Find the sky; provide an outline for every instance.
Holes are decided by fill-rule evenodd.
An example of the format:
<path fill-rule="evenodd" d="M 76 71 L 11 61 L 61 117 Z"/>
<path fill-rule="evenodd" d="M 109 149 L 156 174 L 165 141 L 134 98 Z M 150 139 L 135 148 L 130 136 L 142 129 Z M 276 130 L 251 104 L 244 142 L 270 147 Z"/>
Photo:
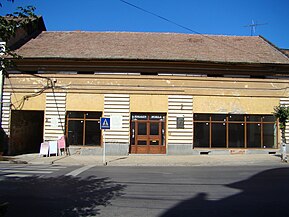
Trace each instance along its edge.
<path fill-rule="evenodd" d="M 2 8 L 0 8 L 0 16 L 15 11 L 18 6 L 24 6 L 31 5 L 36 7 L 35 14 L 43 16 L 46 27 L 48 31 L 112 31 L 138 32 L 169 32 L 195 34 L 194 33 L 217 35 L 240 35 L 242 36 L 251 35 L 251 28 L 246 26 L 252 24 L 252 20 L 255 24 L 264 24 L 256 26 L 255 35 L 261 35 L 278 47 L 289 49 L 289 0 L 124 0 L 130 3 L 173 22 L 166 21 L 129 5 L 119 0 L 16 0 L 12 3 L 6 0 L 0 0 L 2 4 Z"/>

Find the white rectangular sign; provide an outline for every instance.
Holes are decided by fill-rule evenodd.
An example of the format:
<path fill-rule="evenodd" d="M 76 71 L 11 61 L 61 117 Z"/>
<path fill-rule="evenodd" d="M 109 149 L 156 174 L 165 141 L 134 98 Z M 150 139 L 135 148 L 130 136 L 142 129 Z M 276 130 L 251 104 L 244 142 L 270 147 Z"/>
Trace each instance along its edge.
<path fill-rule="evenodd" d="M 110 118 L 111 118 L 111 122 L 110 125 L 111 123 L 111 127 L 110 129 L 114 130 L 118 129 L 122 129 L 122 115 L 111 115 Z"/>

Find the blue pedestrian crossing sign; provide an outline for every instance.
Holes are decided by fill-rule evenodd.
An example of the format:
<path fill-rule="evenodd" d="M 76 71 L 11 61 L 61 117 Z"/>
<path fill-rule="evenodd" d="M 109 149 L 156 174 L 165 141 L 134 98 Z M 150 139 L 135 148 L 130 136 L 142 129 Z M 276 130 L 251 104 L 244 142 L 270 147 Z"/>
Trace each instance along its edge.
<path fill-rule="evenodd" d="M 100 119 L 100 128 L 101 130 L 106 129 L 110 129 L 110 118 L 106 118 L 102 117 Z"/>

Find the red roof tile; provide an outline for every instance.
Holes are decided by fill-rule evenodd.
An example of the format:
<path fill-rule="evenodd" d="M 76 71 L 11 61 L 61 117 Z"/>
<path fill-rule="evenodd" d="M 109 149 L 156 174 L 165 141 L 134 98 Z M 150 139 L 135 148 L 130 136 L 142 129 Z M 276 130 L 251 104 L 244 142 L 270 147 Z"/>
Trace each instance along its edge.
<path fill-rule="evenodd" d="M 239 63 L 274 63 L 289 64 L 289 58 L 281 52 L 274 46 L 261 37 L 257 36 L 226 36 L 204 35 L 187 34 L 165 33 L 107 32 L 43 32 L 36 38 L 30 41 L 19 49 L 17 52 L 25 58 L 65 58 L 96 59 L 158 60 L 165 61 L 179 60 L 192 61 L 224 62 Z"/>

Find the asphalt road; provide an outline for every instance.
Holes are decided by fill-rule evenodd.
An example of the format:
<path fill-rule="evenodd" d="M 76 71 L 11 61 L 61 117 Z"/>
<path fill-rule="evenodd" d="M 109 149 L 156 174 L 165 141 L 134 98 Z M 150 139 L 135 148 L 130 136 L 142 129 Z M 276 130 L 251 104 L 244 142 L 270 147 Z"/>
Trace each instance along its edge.
<path fill-rule="evenodd" d="M 195 216 L 200 217 L 204 216 L 215 217 L 230 216 L 239 217 L 256 217 L 289 216 L 289 167 L 285 164 L 281 166 L 251 166 L 177 167 L 97 167 L 88 168 L 70 167 L 46 168 L 56 170 L 49 173 L 38 173 L 25 177 L 6 177 L 0 168 L 0 202 L 8 202 L 6 216 L 109 216 L 156 216 L 160 217 L 177 216 Z"/>

